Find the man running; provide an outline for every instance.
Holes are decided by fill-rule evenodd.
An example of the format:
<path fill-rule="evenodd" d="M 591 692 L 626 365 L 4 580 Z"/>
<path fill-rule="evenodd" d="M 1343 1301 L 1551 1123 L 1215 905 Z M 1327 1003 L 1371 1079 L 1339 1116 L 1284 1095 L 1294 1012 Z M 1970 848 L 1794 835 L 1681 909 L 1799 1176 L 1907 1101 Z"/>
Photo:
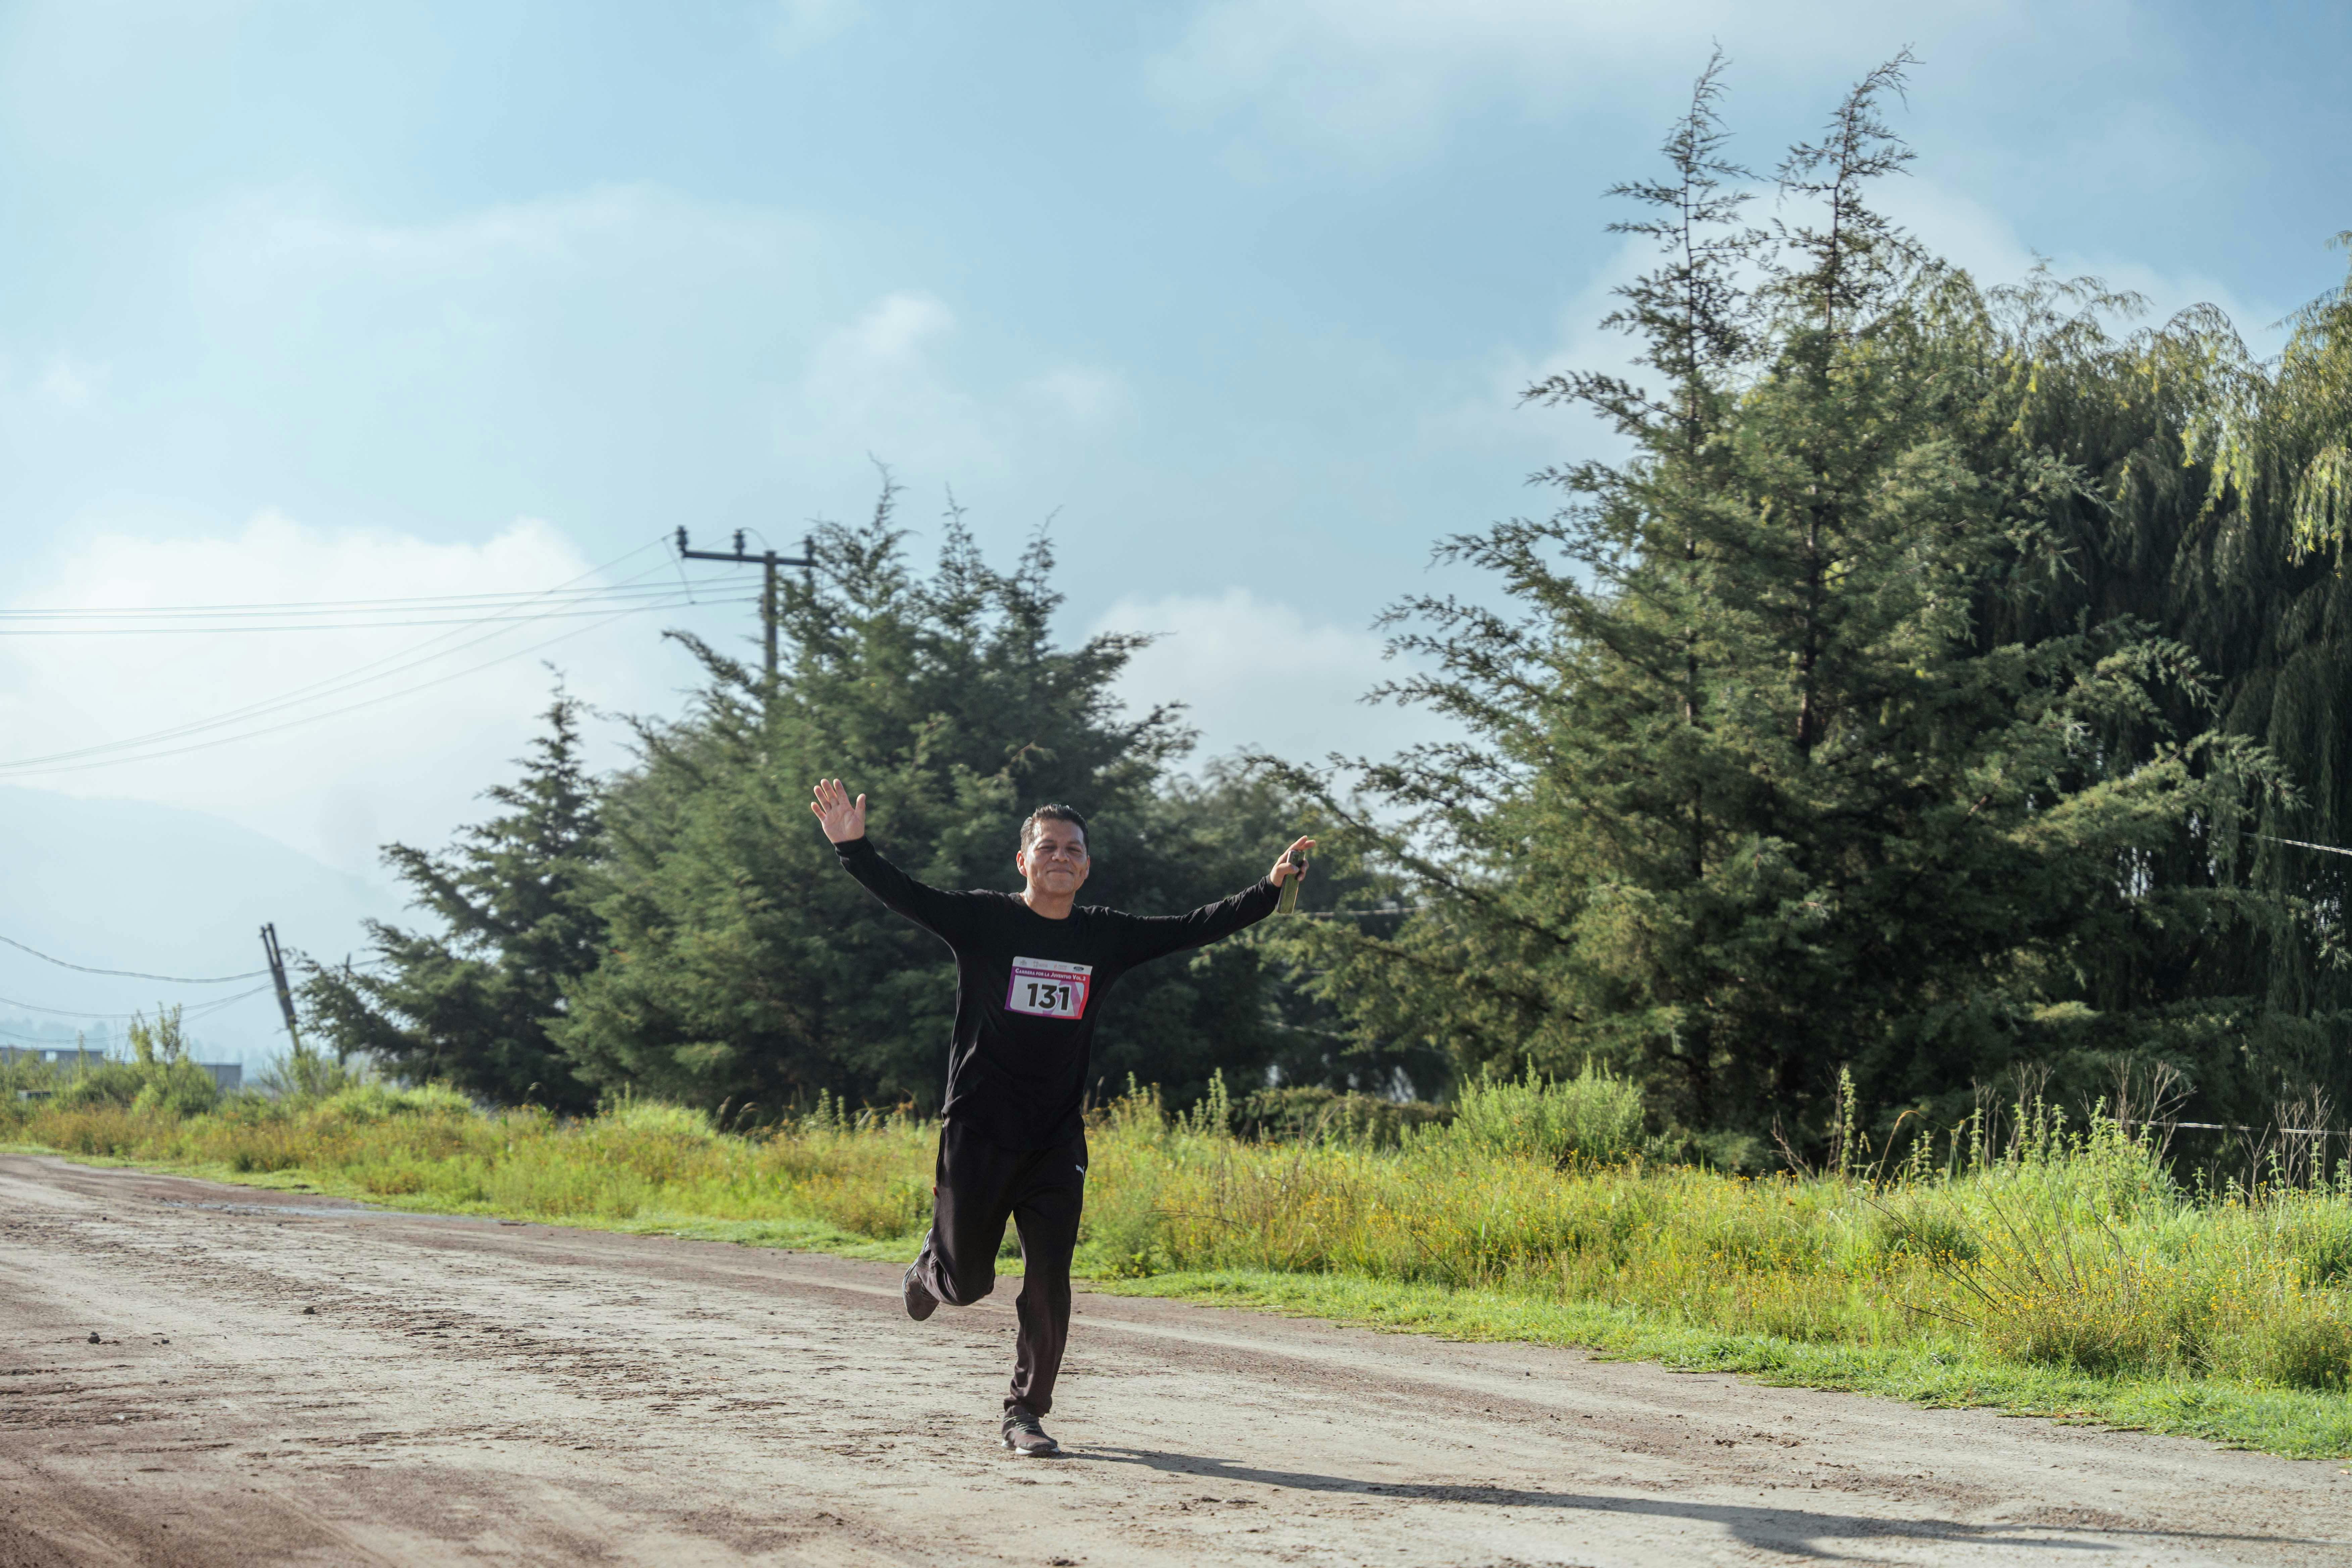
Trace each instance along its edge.
<path fill-rule="evenodd" d="M 1065 1351 L 1071 1304 L 1069 1268 L 1078 1231 L 1087 1154 L 1081 1115 L 1095 1026 L 1104 994 L 1126 971 L 1157 957 L 1213 942 L 1261 920 L 1275 909 L 1283 881 L 1305 874 L 1301 861 L 1314 840 L 1297 839 L 1262 883 L 1181 917 L 1139 917 L 1074 901 L 1090 869 L 1084 818 L 1066 805 L 1042 805 L 1023 823 L 1015 863 L 1026 884 L 1023 893 L 940 890 L 911 879 L 879 855 L 866 837 L 866 797 L 851 798 L 838 779 L 817 783 L 812 807 L 845 869 L 887 906 L 943 940 L 956 957 L 958 992 L 929 1234 L 902 1284 L 908 1316 L 924 1321 L 940 1301 L 970 1306 L 993 1290 L 995 1260 L 1008 1217 L 1016 1224 L 1024 1262 L 1016 1363 L 1001 1428 L 1005 1446 L 1020 1457 L 1055 1456 L 1059 1446 L 1041 1429 Z"/>

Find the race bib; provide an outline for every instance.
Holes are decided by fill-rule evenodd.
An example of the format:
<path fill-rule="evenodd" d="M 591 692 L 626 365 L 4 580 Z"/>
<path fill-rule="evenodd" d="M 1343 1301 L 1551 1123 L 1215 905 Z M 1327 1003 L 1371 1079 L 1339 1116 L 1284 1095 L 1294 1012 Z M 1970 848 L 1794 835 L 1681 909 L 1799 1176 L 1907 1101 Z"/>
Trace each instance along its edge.
<path fill-rule="evenodd" d="M 1075 1019 L 1084 1016 L 1090 983 L 1091 966 L 1016 957 L 1012 963 L 1010 986 L 1004 1005 L 1007 1011 L 1038 1016 Z"/>

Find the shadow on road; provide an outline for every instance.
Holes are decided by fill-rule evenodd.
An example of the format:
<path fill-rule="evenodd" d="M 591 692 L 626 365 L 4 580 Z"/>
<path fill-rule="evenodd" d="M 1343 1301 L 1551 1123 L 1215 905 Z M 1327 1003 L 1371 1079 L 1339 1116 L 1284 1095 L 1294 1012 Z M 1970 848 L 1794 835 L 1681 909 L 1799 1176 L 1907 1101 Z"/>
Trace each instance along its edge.
<path fill-rule="evenodd" d="M 1780 1508 L 1538 1490 L 1494 1485 L 1402 1483 L 1263 1468 L 1203 1456 L 1129 1448 L 1092 1447 L 1066 1453 L 1071 1459 L 1136 1465 L 1169 1473 L 1328 1493 L 1351 1493 L 1437 1502 L 1557 1509 L 1683 1520 L 1717 1525 L 1746 1545 L 1792 1554 L 1836 1560 L 1844 1554 L 1828 1549 L 1827 1542 L 1893 1538 L 1977 1546 L 2107 1552 L 2122 1550 L 2129 1541 L 2158 1540 L 2305 1546 L 2329 1543 L 2305 1538 L 2069 1525 L 1975 1525 L 1949 1521 L 1887 1519 L 1842 1515 L 1799 1508 Z"/>

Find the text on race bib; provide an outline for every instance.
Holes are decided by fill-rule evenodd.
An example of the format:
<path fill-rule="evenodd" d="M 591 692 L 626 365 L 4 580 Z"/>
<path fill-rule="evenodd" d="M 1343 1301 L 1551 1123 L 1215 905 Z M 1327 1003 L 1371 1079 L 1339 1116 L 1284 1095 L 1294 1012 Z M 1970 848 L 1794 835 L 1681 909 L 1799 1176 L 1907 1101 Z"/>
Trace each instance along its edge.
<path fill-rule="evenodd" d="M 1012 963 L 1011 982 L 1004 1005 L 1007 1011 L 1039 1016 L 1071 1019 L 1084 1016 L 1090 983 L 1091 966 L 1016 957 Z"/>

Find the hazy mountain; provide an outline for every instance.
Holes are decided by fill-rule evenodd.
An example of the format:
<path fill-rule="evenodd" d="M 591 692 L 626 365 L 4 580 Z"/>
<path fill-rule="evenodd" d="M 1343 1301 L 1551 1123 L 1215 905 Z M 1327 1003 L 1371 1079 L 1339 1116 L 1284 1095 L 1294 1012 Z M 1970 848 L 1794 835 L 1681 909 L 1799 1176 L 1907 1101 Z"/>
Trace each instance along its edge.
<path fill-rule="evenodd" d="M 0 787 L 0 935 L 78 964 L 177 976 L 224 976 L 264 969 L 259 925 L 274 921 L 283 945 L 337 959 L 361 946 L 362 918 L 397 915 L 398 896 L 229 821 L 195 812 L 134 801 L 81 798 L 30 789 Z M 79 973 L 0 944 L 0 1031 L 12 1037 L 104 1024 L 109 1038 L 121 1040 L 122 1014 L 184 1002 L 204 1058 L 257 1064 L 285 1048 L 284 1032 L 265 975 L 233 984 L 203 985 Z"/>

